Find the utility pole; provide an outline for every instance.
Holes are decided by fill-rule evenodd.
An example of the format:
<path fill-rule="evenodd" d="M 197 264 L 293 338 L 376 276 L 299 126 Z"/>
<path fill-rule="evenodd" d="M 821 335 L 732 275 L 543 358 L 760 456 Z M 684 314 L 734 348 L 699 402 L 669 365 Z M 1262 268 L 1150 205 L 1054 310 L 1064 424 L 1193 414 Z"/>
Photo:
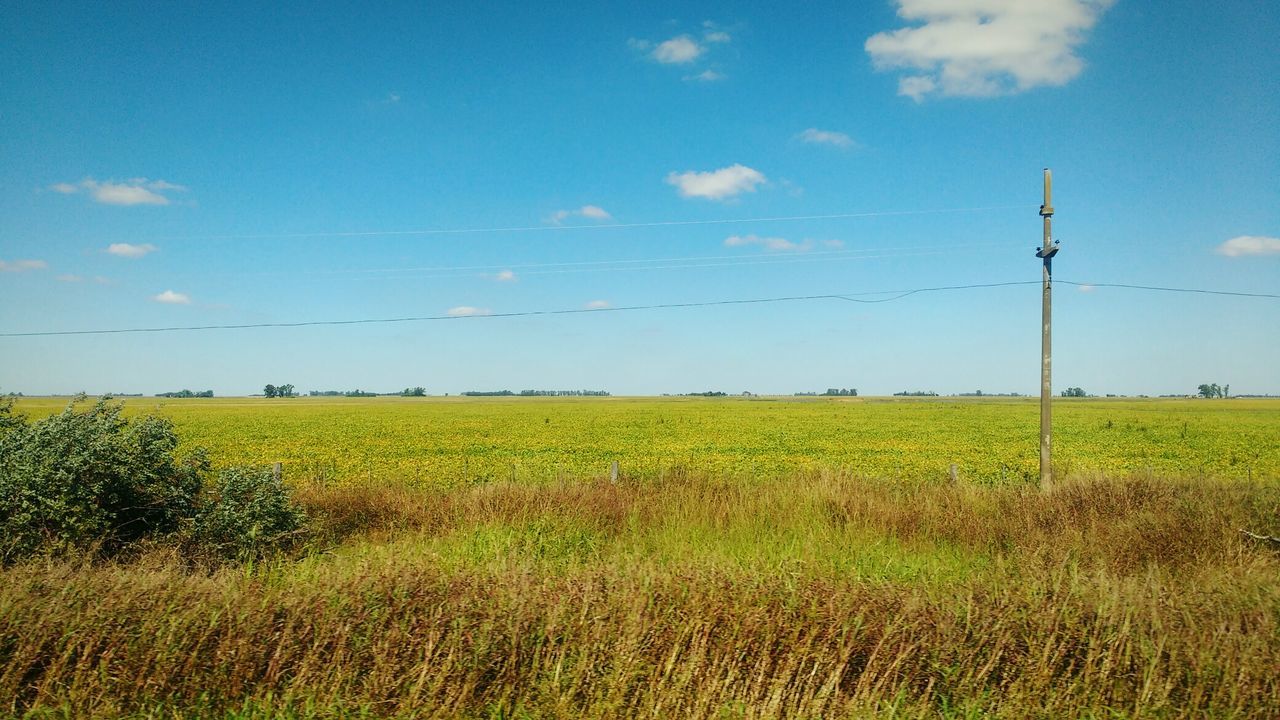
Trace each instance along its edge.
<path fill-rule="evenodd" d="M 1051 222 L 1054 212 L 1051 202 L 1051 171 L 1046 167 L 1043 172 L 1044 194 L 1039 213 L 1043 220 L 1043 241 L 1035 256 L 1043 259 L 1042 312 L 1042 345 L 1040 419 L 1040 489 L 1047 489 L 1052 480 L 1051 460 L 1052 420 L 1051 404 L 1052 398 L 1051 372 L 1052 272 L 1052 259 L 1061 247 L 1051 239 Z"/>

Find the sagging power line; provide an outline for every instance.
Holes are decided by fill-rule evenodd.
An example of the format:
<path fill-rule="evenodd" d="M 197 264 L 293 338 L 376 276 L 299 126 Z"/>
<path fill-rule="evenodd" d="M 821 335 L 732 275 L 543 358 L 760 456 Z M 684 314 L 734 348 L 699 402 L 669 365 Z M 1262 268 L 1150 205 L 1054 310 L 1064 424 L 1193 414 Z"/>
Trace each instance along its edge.
<path fill-rule="evenodd" d="M 750 305 L 825 300 L 837 300 L 864 303 L 884 303 L 918 294 L 1041 284 L 1040 280 L 927 287 L 910 289 L 744 299 L 731 299 L 678 303 L 665 303 L 599 308 L 580 308 L 505 312 L 469 315 L 442 315 L 338 320 L 179 326 L 140 328 L 17 332 L 0 332 L 0 337 L 34 337 L 199 331 L 383 324 L 435 321 L 570 315 L 742 305 Z M 1110 287 L 1140 290 L 1273 299 L 1280 299 L 1280 294 L 1254 293 L 1107 283 L 1092 283 L 1058 280 L 1064 284 L 1081 287 Z M 896 296 L 882 299 L 866 299 L 881 295 Z"/>
<path fill-rule="evenodd" d="M 517 226 L 478 228 L 437 228 L 386 230 L 318 231 L 291 233 L 264 233 L 170 236 L 152 237 L 149 241 L 218 240 L 272 240 L 373 237 L 452 235 L 599 230 L 685 226 L 738 224 L 772 222 L 791 222 L 844 219 L 930 215 L 1018 209 L 1026 209 L 1024 204 L 955 208 L 854 212 L 808 215 L 691 220 L 670 220 L 623 223 L 600 223 L 577 225 L 554 224 L 533 226 Z"/>

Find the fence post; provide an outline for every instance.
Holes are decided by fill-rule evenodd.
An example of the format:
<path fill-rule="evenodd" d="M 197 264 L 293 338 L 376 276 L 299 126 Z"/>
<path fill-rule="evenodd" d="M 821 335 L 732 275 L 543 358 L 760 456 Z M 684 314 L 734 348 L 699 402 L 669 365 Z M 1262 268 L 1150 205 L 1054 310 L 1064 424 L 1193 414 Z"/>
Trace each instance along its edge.
<path fill-rule="evenodd" d="M 954 485 L 958 480 L 958 467 L 956 463 L 951 463 L 949 469 L 949 475 L 950 483 Z"/>
<path fill-rule="evenodd" d="M 271 467 L 272 471 L 273 480 L 276 482 L 280 482 L 282 477 L 282 462 L 273 462 Z"/>
<path fill-rule="evenodd" d="M 619 475 L 619 462 L 615 460 L 611 462 L 610 475 L 610 479 L 611 483 L 617 483 Z"/>

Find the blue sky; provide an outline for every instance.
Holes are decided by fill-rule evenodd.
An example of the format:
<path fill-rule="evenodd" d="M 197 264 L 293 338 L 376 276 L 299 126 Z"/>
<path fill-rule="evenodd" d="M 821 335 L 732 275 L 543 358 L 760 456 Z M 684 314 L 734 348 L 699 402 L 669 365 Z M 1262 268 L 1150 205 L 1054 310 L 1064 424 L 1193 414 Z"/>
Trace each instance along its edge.
<path fill-rule="evenodd" d="M 0 17 L 0 332 L 24 332 L 477 314 L 471 318 L 401 324 L 44 337 L 1 337 L 0 390 L 40 393 L 206 389 L 238 395 L 287 381 L 304 390 L 424 386 L 435 393 L 494 388 L 603 388 L 622 395 L 719 389 L 777 394 L 848 386 L 879 395 L 904 390 L 1038 392 L 1039 286 L 1029 285 L 916 295 L 876 305 L 835 300 L 513 318 L 482 314 L 862 292 L 1039 279 L 1041 167 L 1053 168 L 1057 279 L 1274 293 L 1280 290 L 1280 52 L 1280 9 L 1268 3 L 905 0 L 861 3 L 635 3 L 310 4 L 304 11 L 225 3 L 200 9 L 145 3 L 7 3 Z M 1055 287 L 1055 385 L 1103 393 L 1182 393 L 1216 381 L 1242 393 L 1280 393 L 1280 300 Z"/>

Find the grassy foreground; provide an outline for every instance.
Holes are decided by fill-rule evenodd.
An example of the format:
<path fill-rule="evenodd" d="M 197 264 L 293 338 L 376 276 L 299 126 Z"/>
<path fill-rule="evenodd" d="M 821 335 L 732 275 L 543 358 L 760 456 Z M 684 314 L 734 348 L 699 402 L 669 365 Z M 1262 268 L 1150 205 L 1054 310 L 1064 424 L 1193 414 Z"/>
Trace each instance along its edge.
<path fill-rule="evenodd" d="M 1280 694 L 1280 555 L 1237 534 L 1240 527 L 1280 535 L 1280 485 L 1273 481 L 1134 476 L 1070 478 L 1044 494 L 1024 486 L 878 480 L 839 473 L 803 472 L 752 482 L 686 474 L 614 485 L 590 481 L 446 488 L 305 484 L 299 493 L 318 527 L 317 550 L 300 559 L 210 571 L 192 570 L 159 550 L 128 564 L 29 563 L 0 571 L 0 712 L 33 717 L 981 717 L 1274 717 Z"/>

